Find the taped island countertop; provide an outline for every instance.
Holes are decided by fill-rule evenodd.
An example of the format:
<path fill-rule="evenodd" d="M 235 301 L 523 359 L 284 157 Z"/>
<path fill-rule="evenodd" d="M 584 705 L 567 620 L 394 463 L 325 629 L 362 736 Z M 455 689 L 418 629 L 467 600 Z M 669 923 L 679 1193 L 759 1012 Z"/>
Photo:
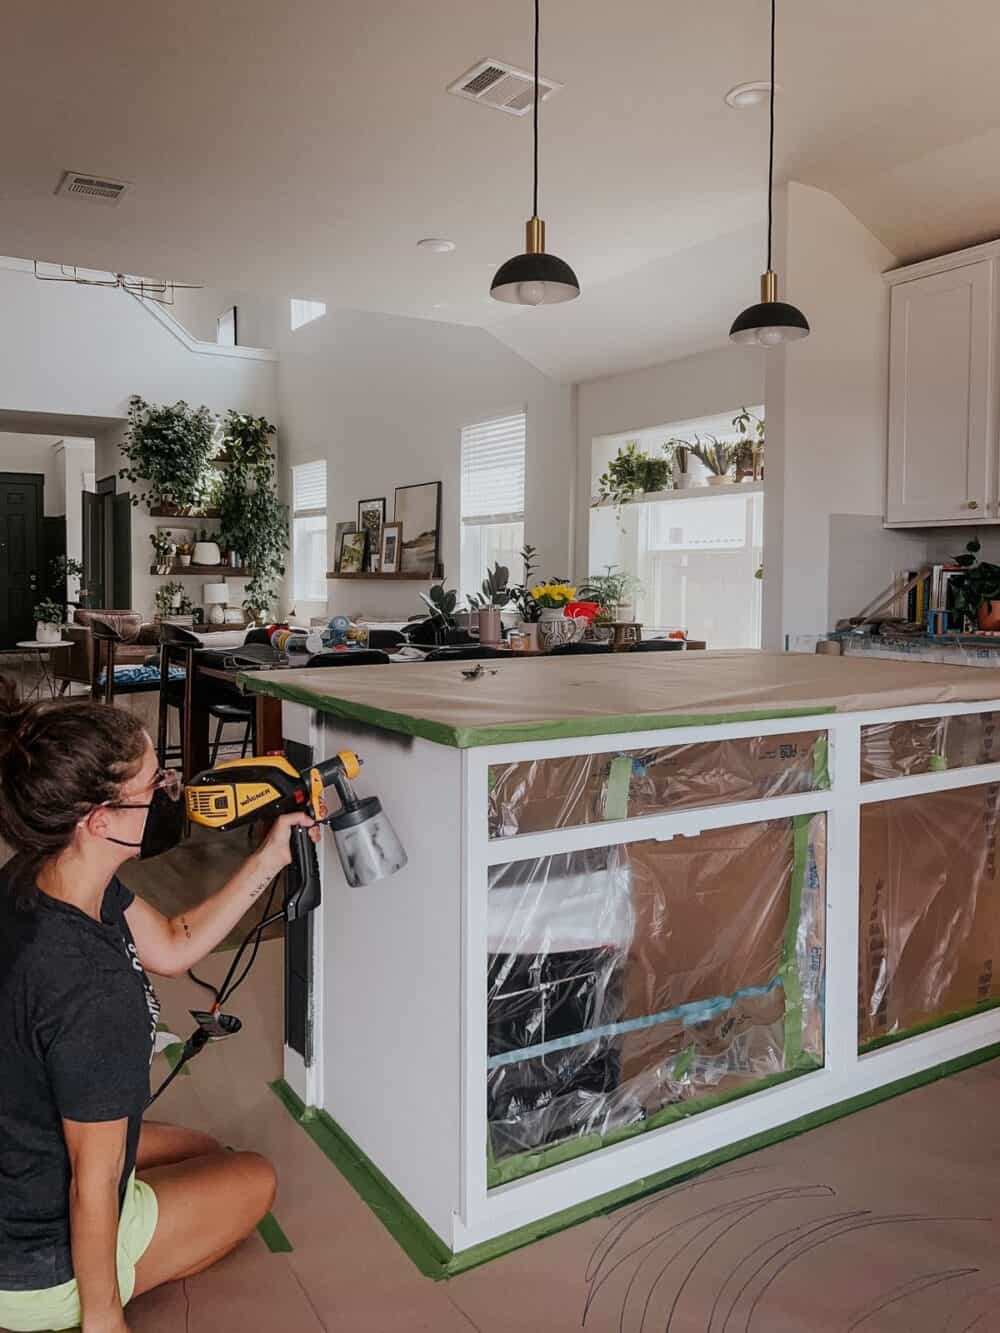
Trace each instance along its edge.
<path fill-rule="evenodd" d="M 738 721 L 950 703 L 1000 701 L 1000 670 L 825 655 L 713 651 L 693 653 L 624 654 L 484 661 L 484 675 L 468 680 L 462 673 L 475 663 L 419 663 L 270 671 L 242 674 L 239 680 L 246 688 L 337 716 L 458 748 L 565 737 L 611 734 Z"/>

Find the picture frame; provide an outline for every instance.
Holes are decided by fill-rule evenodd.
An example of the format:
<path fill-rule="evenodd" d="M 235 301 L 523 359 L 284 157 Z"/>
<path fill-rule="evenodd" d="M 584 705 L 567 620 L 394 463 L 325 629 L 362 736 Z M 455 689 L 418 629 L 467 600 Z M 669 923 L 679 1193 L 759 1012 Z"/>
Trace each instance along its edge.
<path fill-rule="evenodd" d="M 158 536 L 164 537 L 176 547 L 182 545 L 194 545 L 195 533 L 193 529 L 172 524 L 170 525 L 157 525 L 156 530 Z"/>
<path fill-rule="evenodd" d="M 374 569 L 381 547 L 381 534 L 386 518 L 386 497 L 378 497 L 359 501 L 357 507 L 357 531 L 366 533 L 368 539 L 367 550 L 368 568 Z"/>
<path fill-rule="evenodd" d="M 357 532 L 357 527 L 355 521 L 342 521 L 336 523 L 335 527 L 333 548 L 334 564 L 334 572 L 338 574 L 341 572 L 340 566 L 342 541 L 345 534 Z"/>
<path fill-rule="evenodd" d="M 394 520 L 402 523 L 405 536 L 401 542 L 399 572 L 417 574 L 427 578 L 441 577 L 440 560 L 442 483 L 438 481 L 398 487 L 394 491 Z"/>
<path fill-rule="evenodd" d="M 227 625 L 235 625 L 240 626 L 245 624 L 245 615 L 244 610 L 240 607 L 226 607 L 224 613 L 224 619 L 223 623 Z"/>
<path fill-rule="evenodd" d="M 382 537 L 380 559 L 380 570 L 382 574 L 394 574 L 400 572 L 400 559 L 402 543 L 403 523 L 392 521 L 384 524 L 382 531 Z"/>
<path fill-rule="evenodd" d="M 367 532 L 362 531 L 344 532 L 341 541 L 339 568 L 339 573 L 346 575 L 363 573 L 365 568 L 368 540 Z"/>
<path fill-rule="evenodd" d="M 234 306 L 217 316 L 216 326 L 216 345 L 233 347 L 238 345 L 238 320 L 237 307 Z"/>

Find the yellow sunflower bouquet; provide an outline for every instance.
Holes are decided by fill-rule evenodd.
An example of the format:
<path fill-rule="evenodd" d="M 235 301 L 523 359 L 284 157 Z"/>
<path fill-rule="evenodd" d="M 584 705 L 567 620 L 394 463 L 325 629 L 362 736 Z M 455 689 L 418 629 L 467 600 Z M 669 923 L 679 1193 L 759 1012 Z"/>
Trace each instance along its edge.
<path fill-rule="evenodd" d="M 576 588 L 566 583 L 549 583 L 534 586 L 530 591 L 531 596 L 538 606 L 544 609 L 554 609 L 565 610 L 566 606 L 576 598 Z"/>

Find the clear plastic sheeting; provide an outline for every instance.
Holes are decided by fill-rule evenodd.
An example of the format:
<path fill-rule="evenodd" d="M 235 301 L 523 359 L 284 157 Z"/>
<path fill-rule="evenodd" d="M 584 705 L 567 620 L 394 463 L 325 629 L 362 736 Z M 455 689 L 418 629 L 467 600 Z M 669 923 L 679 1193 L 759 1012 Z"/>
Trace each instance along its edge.
<path fill-rule="evenodd" d="M 1000 1003 L 1000 990 L 994 968 L 1000 960 L 1000 888 L 997 877 L 997 834 L 1000 785 L 990 784 L 865 805 L 861 812 L 859 1008 L 859 1045 L 867 1049 Z"/>
<path fill-rule="evenodd" d="M 492 839 L 666 812 L 677 809 L 710 806 L 807 792 L 828 788 L 826 731 L 808 731 L 761 737 L 728 739 L 602 754 L 589 754 L 497 765 L 490 768 L 489 829 Z"/>
<path fill-rule="evenodd" d="M 696 837 L 634 843 L 511 863 L 491 870 L 489 891 L 488 1056 L 489 1183 L 494 1186 L 823 1064 L 825 815 L 769 821 L 704 832 Z"/>
<path fill-rule="evenodd" d="M 1000 716 L 992 712 L 979 713 L 881 723 L 863 727 L 861 731 L 861 781 L 867 782 L 928 773 L 1000 761 Z"/>

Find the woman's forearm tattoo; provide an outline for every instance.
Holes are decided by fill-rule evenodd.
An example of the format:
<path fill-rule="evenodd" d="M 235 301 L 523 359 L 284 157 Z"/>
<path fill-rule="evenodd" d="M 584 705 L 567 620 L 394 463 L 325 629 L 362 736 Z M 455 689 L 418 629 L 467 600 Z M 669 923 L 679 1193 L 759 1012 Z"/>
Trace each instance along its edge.
<path fill-rule="evenodd" d="M 191 930 L 183 914 L 180 918 L 180 923 L 186 938 L 189 942 L 191 938 Z"/>
<path fill-rule="evenodd" d="M 274 876 L 268 875 L 252 886 L 250 892 L 250 901 L 254 902 L 272 882 Z"/>

